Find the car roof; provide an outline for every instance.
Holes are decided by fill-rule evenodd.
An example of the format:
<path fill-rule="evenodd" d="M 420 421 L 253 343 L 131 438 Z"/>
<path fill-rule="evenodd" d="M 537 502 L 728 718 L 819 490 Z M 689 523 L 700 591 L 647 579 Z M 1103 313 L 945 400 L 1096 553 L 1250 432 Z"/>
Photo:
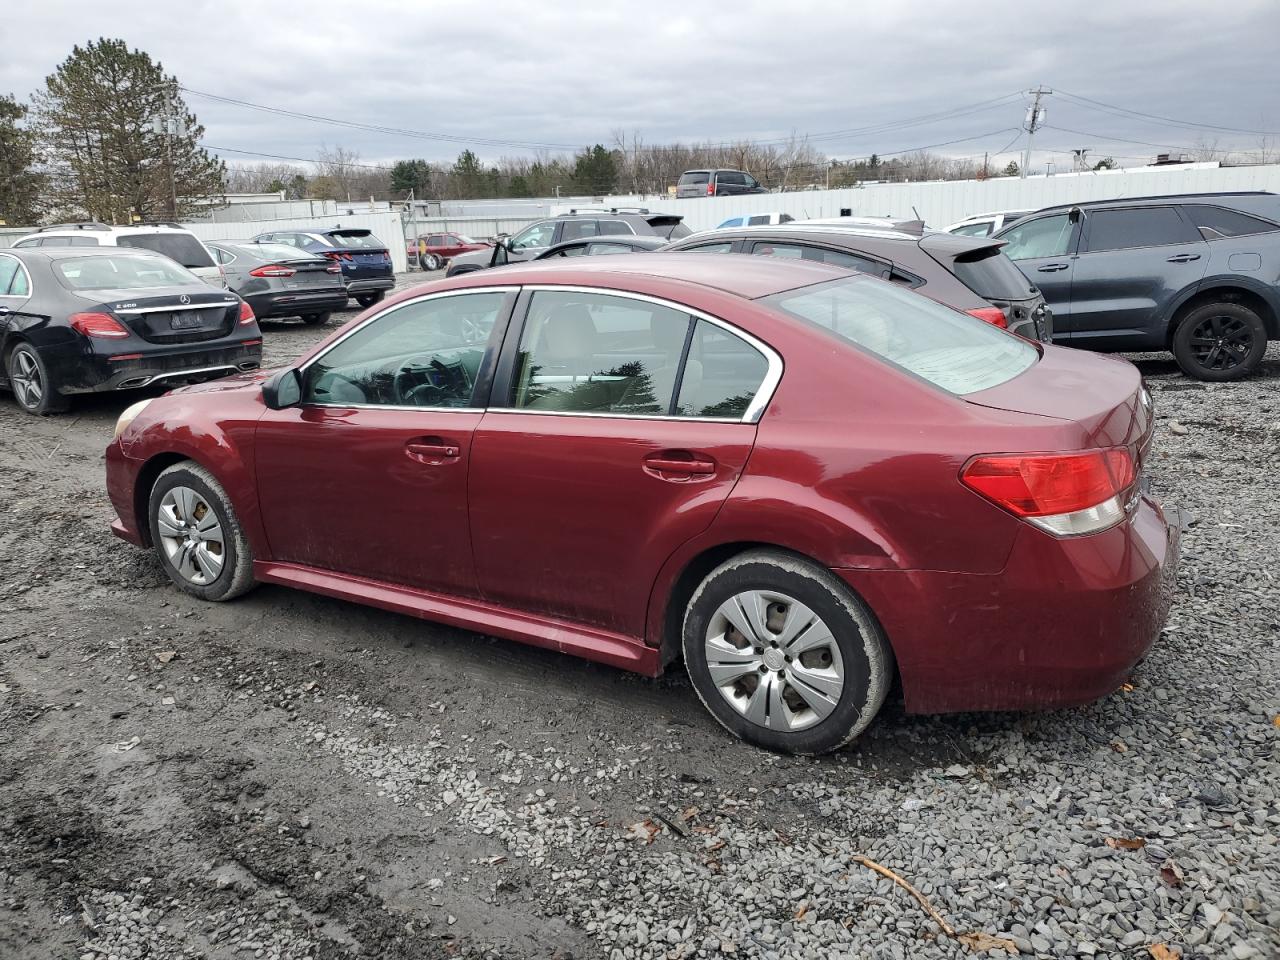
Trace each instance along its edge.
<path fill-rule="evenodd" d="M 162 254 L 143 248 L 108 246 L 55 246 L 45 247 L 4 248 L 0 252 L 11 253 L 20 257 L 43 257 L 52 260 L 87 257 L 122 257 L 171 259 Z"/>
<path fill-rule="evenodd" d="M 1175 202 L 1186 203 L 1223 201 L 1235 198 L 1249 198 L 1280 197 L 1280 195 L 1267 191 L 1225 191 L 1221 192 L 1156 195 L 1116 198 L 1059 204 L 1032 211 L 1037 214 L 1074 208 L 1089 209 L 1123 206 L 1134 206 L 1157 205 Z"/>
<path fill-rule="evenodd" d="M 921 236 L 894 229 L 861 226 L 843 226 L 835 224 L 806 224 L 793 221 L 780 224 L 760 224 L 701 231 L 681 239 L 681 243 L 697 238 L 707 238 L 735 236 L 748 236 L 761 234 L 778 235 L 782 233 L 793 234 L 798 238 L 813 238 L 818 236 L 845 237 L 862 237 L 881 240 L 919 242 Z"/>
<path fill-rule="evenodd" d="M 684 252 L 656 252 L 647 256 L 612 256 L 565 258 L 555 262 L 547 260 L 530 261 L 502 267 L 499 278 L 487 271 L 475 271 L 454 279 L 470 281 L 462 285 L 504 285 L 508 281 L 517 284 L 576 282 L 563 276 L 567 274 L 580 282 L 583 274 L 603 281 L 638 276 L 669 280 L 724 291 L 746 299 L 756 299 L 784 291 L 856 274 L 850 270 L 819 262 L 752 257 L 748 267 L 744 258 L 731 255 L 707 255 Z"/>

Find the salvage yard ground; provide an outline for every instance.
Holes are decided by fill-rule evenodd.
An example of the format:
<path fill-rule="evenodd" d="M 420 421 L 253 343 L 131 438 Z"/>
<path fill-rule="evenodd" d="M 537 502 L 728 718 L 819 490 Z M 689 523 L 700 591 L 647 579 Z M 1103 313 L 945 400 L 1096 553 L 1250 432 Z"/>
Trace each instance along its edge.
<path fill-rule="evenodd" d="M 153 558 L 111 537 L 101 454 L 127 397 L 89 398 L 66 418 L 34 419 L 0 397 L 0 957 L 10 960 L 61 958 L 614 957 L 960 957 L 1002 942 L 1028 956 L 1173 957 L 1252 958 L 1280 956 L 1280 392 L 1280 351 L 1275 343 L 1259 378 L 1220 387 L 1185 380 L 1168 356 L 1137 358 L 1154 395 L 1159 424 L 1151 475 L 1157 493 L 1189 513 L 1177 599 L 1166 633 L 1126 688 L 1093 707 L 1053 713 L 908 717 L 892 700 L 866 736 L 841 753 L 817 761 L 774 756 L 734 740 L 708 717 L 681 672 L 653 681 L 544 651 L 272 586 L 227 605 L 205 605 L 171 588 Z M 318 331 L 295 323 L 264 321 L 267 363 L 288 361 L 351 314 Z M 905 889 L 856 857 L 878 863 L 919 889 L 934 917 Z"/>

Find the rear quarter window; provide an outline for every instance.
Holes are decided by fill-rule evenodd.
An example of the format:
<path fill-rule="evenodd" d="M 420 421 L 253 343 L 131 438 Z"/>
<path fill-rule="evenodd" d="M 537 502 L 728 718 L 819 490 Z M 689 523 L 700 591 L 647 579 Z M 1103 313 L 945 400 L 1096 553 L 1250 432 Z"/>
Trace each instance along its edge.
<path fill-rule="evenodd" d="M 1015 300 L 1029 299 L 1032 295 L 1032 285 L 1015 265 L 1001 251 L 999 247 L 983 248 L 957 258 L 952 265 L 952 272 L 967 288 L 984 299 Z"/>
<path fill-rule="evenodd" d="M 1216 206 L 1196 204 L 1183 206 L 1183 210 L 1197 227 L 1205 240 L 1213 240 L 1252 235 L 1280 230 L 1280 226 L 1270 222 L 1235 211 Z"/>
<path fill-rule="evenodd" d="M 1008 382 L 1032 366 L 1039 356 L 1034 347 L 1017 337 L 899 287 L 868 278 L 850 277 L 772 295 L 760 301 L 818 328 L 934 386 L 960 397 Z"/>

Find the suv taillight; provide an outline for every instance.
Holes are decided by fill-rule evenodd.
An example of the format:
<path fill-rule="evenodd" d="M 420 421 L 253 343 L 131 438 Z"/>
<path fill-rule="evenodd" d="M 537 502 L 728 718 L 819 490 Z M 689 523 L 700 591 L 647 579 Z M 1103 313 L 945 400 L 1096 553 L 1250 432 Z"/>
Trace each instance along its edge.
<path fill-rule="evenodd" d="M 72 328 L 83 335 L 88 337 L 101 339 L 124 339 L 130 337 L 130 332 L 119 321 L 109 314 L 96 312 L 77 313 L 70 316 L 69 323 Z"/>
<path fill-rule="evenodd" d="M 289 277 L 294 275 L 296 271 L 289 267 L 282 265 L 266 265 L 249 271 L 251 276 L 262 278 Z"/>
<path fill-rule="evenodd" d="M 993 306 L 989 307 L 977 308 L 966 311 L 968 314 L 983 321 L 992 325 L 1003 329 L 1007 329 L 1007 319 L 1003 309 Z"/>
<path fill-rule="evenodd" d="M 1003 509 L 1034 524 L 1052 535 L 1062 537 L 1098 532 L 1113 526 L 1124 518 L 1126 493 L 1136 480 L 1134 461 L 1125 447 L 1070 453 L 1046 454 L 996 454 L 975 456 L 961 469 L 960 480 L 964 485 Z"/>
<path fill-rule="evenodd" d="M 707 196 L 715 196 L 715 186 L 713 181 L 709 181 L 707 185 Z"/>

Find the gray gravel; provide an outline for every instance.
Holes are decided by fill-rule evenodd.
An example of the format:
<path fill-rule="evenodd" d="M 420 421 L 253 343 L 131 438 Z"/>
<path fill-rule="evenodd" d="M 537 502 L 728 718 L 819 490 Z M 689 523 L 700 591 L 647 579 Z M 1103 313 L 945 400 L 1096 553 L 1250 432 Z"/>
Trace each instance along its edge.
<path fill-rule="evenodd" d="M 85 409 L 79 422 L 23 420 L 0 405 L 0 432 L 19 441 L 0 451 L 0 482 L 21 494 L 0 503 L 0 804 L 0 953 L 0 957 L 437 957 L 446 956 L 653 958 L 946 958 L 978 955 L 942 929 L 906 891 L 855 858 L 869 858 L 914 885 L 956 933 L 998 936 L 1029 957 L 1146 957 L 1161 943 L 1188 957 L 1239 959 L 1280 957 L 1280 574 L 1276 469 L 1280 464 L 1280 355 L 1274 346 L 1259 379 L 1214 388 L 1182 379 L 1167 357 L 1139 357 L 1160 418 L 1152 476 L 1158 494 L 1189 511 L 1177 603 L 1164 636 L 1126 689 L 1089 708 L 1043 714 L 910 718 L 892 701 L 865 737 L 836 756 L 815 760 L 776 757 L 734 742 L 704 714 L 682 676 L 651 681 L 494 640 L 270 587 L 213 609 L 168 590 L 151 562 L 103 533 L 104 507 L 72 508 L 99 495 L 96 454 L 117 408 Z M 283 324 L 267 329 L 269 354 L 303 350 L 320 333 Z"/>

